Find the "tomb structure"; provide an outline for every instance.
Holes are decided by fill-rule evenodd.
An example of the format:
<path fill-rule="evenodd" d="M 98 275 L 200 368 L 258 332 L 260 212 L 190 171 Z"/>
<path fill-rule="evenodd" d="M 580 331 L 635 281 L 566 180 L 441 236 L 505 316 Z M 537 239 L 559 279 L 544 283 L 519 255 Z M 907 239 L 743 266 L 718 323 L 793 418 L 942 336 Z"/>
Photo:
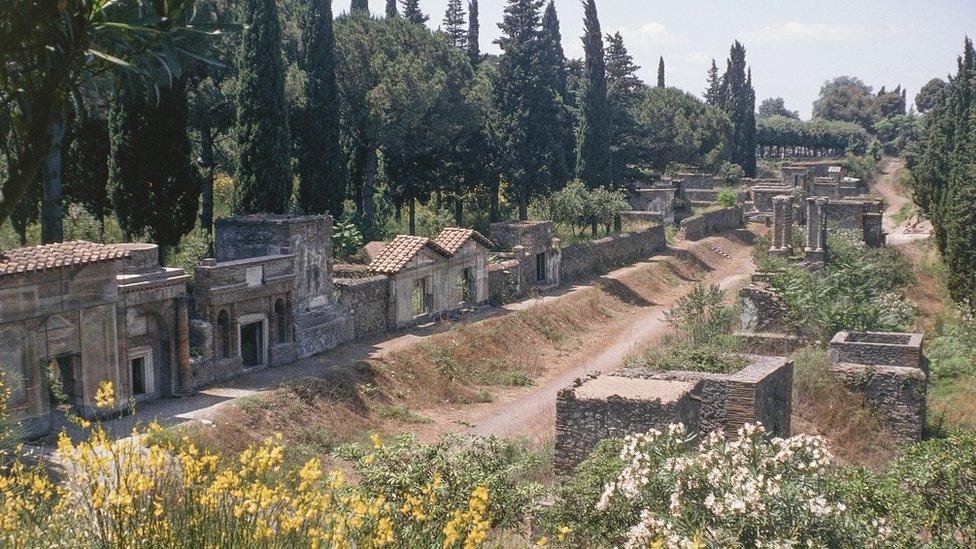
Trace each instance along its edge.
<path fill-rule="evenodd" d="M 828 203 L 828 199 L 824 197 L 807 197 L 806 202 L 806 231 L 805 262 L 810 266 L 822 266 L 826 258 L 827 236 L 826 214 L 823 207 Z"/>
<path fill-rule="evenodd" d="M 896 440 L 912 442 L 920 440 L 924 427 L 926 403 L 928 368 L 922 349 L 923 334 L 915 333 L 851 332 L 843 331 L 836 334 L 831 341 L 829 351 L 833 371 L 852 391 L 864 394 L 872 407 L 890 430 Z"/>
<path fill-rule="evenodd" d="M 682 371 L 621 370 L 609 375 L 594 374 L 558 392 L 556 408 L 556 437 L 555 460 L 557 473 L 564 474 L 589 455 L 595 445 L 602 439 L 644 432 L 676 422 L 682 422 L 690 433 L 702 438 L 717 430 L 733 434 L 746 423 L 762 423 L 772 436 L 789 436 L 792 395 L 793 363 L 785 358 L 750 356 L 748 364 L 737 372 L 728 374 Z"/>
<path fill-rule="evenodd" d="M 190 356 L 187 287 L 190 277 L 182 269 L 159 266 L 159 250 L 156 244 L 116 244 L 127 253 L 128 257 L 122 260 L 117 280 L 125 311 L 124 347 L 125 351 L 124 362 L 128 370 L 132 397 L 138 401 L 170 396 L 189 391 L 194 385 L 194 377 L 189 368 Z"/>
<path fill-rule="evenodd" d="M 122 368 L 125 338 L 120 336 L 124 328 L 124 303 L 118 288 L 120 262 L 129 255 L 123 248 L 80 241 L 74 241 L 0 251 L 0 366 L 3 370 L 4 382 L 11 389 L 10 406 L 12 419 L 18 422 L 25 438 L 34 438 L 48 433 L 52 425 L 52 400 L 48 379 L 57 380 L 69 406 L 78 414 L 87 418 L 124 411 L 131 396 L 131 382 L 128 369 Z M 102 382 L 111 382 L 116 391 L 116 409 L 98 409 L 94 397 Z"/>
<path fill-rule="evenodd" d="M 492 223 L 490 229 L 491 239 L 501 259 L 515 259 L 519 261 L 519 277 L 521 292 L 526 293 L 533 288 L 540 291 L 558 286 L 560 282 L 560 267 L 561 255 L 558 239 L 553 238 L 553 227 L 551 221 L 517 221 Z"/>

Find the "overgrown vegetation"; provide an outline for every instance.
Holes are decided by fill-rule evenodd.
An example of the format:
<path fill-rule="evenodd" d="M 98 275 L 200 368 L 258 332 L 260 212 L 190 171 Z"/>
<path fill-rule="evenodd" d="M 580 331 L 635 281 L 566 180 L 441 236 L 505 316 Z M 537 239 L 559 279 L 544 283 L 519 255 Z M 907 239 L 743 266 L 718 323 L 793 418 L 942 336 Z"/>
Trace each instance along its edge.
<path fill-rule="evenodd" d="M 754 258 L 759 269 L 775 273 L 771 280 L 773 288 L 784 298 L 794 325 L 804 333 L 816 339 L 827 341 L 840 330 L 869 331 L 904 331 L 914 326 L 915 309 L 905 296 L 905 289 L 915 281 L 911 264 L 897 249 L 889 247 L 874 249 L 866 248 L 851 235 L 838 230 L 828 238 L 828 259 L 823 270 L 811 271 L 798 264 L 768 255 L 769 237 L 757 238 L 754 250 Z"/>
<path fill-rule="evenodd" d="M 823 439 L 804 435 L 768 440 L 760 427 L 747 425 L 731 438 L 715 432 L 694 449 L 688 443 L 683 425 L 673 425 L 664 433 L 652 430 L 620 441 L 605 440 L 558 490 L 553 507 L 544 513 L 543 525 L 551 535 L 565 537 L 567 546 L 747 547 L 811 545 L 833 547 L 917 546 L 920 540 L 931 546 L 967 546 L 976 541 L 976 502 L 971 493 L 976 484 L 976 434 L 960 434 L 915 445 L 883 472 L 837 466 Z"/>

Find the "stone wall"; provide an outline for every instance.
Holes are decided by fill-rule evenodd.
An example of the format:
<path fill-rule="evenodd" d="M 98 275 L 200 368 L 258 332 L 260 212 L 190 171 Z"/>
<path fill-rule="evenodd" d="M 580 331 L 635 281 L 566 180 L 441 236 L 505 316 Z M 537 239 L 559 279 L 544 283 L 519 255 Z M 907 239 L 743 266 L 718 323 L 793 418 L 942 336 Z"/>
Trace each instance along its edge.
<path fill-rule="evenodd" d="M 666 246 L 665 231 L 661 224 L 641 231 L 625 233 L 585 242 L 566 247 L 562 251 L 560 279 L 565 282 L 577 280 L 596 274 L 604 273 L 616 267 L 648 258 Z"/>
<path fill-rule="evenodd" d="M 920 440 L 923 432 L 926 405 L 927 379 L 925 373 L 921 369 L 895 366 L 870 365 L 841 362 L 833 365 L 832 370 L 844 383 L 852 391 L 864 394 L 873 408 L 881 417 L 896 441 L 903 442 L 915 442 Z"/>
<path fill-rule="evenodd" d="M 389 285 L 390 279 L 384 275 L 378 275 L 365 278 L 347 279 L 335 279 L 335 285 L 340 295 L 339 302 L 352 318 L 354 328 L 353 335 L 355 339 L 360 339 L 374 337 L 389 331 L 393 323 L 390 318 L 389 303 Z"/>
<path fill-rule="evenodd" d="M 557 474 L 567 474 L 576 465 L 585 459 L 600 441 L 607 438 L 622 438 L 631 434 L 645 432 L 653 428 L 663 429 L 670 424 L 680 422 L 693 429 L 699 422 L 700 409 L 694 395 L 698 392 L 700 383 L 693 381 L 679 381 L 644 379 L 639 380 L 612 375 L 603 376 L 593 375 L 585 380 L 577 380 L 574 385 L 559 392 L 556 403 L 556 436 L 554 464 Z"/>
<path fill-rule="evenodd" d="M 919 441 L 924 427 L 927 386 L 927 365 L 922 352 L 923 333 L 848 332 L 844 331 L 835 335 L 831 342 L 829 352 L 834 372 L 850 390 L 864 394 L 877 414 L 881 417 L 898 441 Z"/>
<path fill-rule="evenodd" d="M 680 224 L 682 237 L 687 240 L 699 240 L 709 236 L 742 227 L 743 223 L 743 211 L 741 205 L 707 212 L 684 219 Z"/>
<path fill-rule="evenodd" d="M 493 305 L 500 305 L 513 300 L 519 296 L 521 292 L 521 287 L 520 278 L 521 272 L 519 260 L 510 259 L 497 263 L 490 263 L 488 267 L 489 302 Z"/>
<path fill-rule="evenodd" d="M 776 436 L 789 436 L 791 427 L 790 423 L 792 396 L 793 362 L 783 357 L 746 355 L 751 362 L 739 372 L 728 374 L 718 374 L 703 372 L 634 370 L 622 372 L 618 375 L 636 378 L 702 382 L 697 397 L 701 407 L 699 431 L 702 437 L 717 429 L 733 435 L 744 423 L 762 423 L 770 433 Z"/>
<path fill-rule="evenodd" d="M 635 225 L 650 225 L 661 224 L 667 222 L 662 213 L 651 211 L 638 211 L 624 211 L 619 214 L 622 226 Z"/>

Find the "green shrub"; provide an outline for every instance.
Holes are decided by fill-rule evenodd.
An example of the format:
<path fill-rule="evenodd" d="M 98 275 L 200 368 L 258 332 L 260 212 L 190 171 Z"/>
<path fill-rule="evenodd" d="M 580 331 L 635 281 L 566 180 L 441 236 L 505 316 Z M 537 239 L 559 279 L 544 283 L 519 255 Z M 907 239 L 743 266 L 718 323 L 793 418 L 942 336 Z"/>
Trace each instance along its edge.
<path fill-rule="evenodd" d="M 737 372 L 748 364 L 748 360 L 744 357 L 734 353 L 740 348 L 739 341 L 732 336 L 728 336 L 723 343 L 712 343 L 705 345 L 678 344 L 674 345 L 663 345 L 650 349 L 639 355 L 628 360 L 625 366 L 629 368 L 640 368 L 659 371 L 668 370 L 693 371 L 723 374 Z"/>
<path fill-rule="evenodd" d="M 734 189 L 730 187 L 724 187 L 717 193 L 717 203 L 722 206 L 727 207 L 733 207 L 737 205 L 738 201 L 738 195 Z"/>
<path fill-rule="evenodd" d="M 716 338 L 730 333 L 736 318 L 736 308 L 725 305 L 726 293 L 717 284 L 708 286 L 696 285 L 688 295 L 682 297 L 664 313 L 665 318 L 669 325 L 677 330 L 694 346 L 703 345 Z"/>

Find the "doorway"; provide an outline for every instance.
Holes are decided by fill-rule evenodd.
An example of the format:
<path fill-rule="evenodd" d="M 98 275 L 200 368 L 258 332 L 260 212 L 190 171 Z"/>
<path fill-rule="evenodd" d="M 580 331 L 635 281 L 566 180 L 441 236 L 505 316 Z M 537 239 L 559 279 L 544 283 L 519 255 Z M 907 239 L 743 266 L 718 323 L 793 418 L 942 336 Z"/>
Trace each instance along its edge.
<path fill-rule="evenodd" d="M 240 329 L 241 333 L 241 354 L 243 366 L 246 369 L 263 366 L 265 362 L 264 327 L 264 320 L 243 324 Z"/>
<path fill-rule="evenodd" d="M 63 394 L 66 398 L 66 403 L 72 405 L 76 410 L 80 410 L 83 403 L 83 396 L 82 391 L 83 387 L 82 372 L 80 367 L 81 355 L 62 355 L 55 358 L 58 376 Z"/>

